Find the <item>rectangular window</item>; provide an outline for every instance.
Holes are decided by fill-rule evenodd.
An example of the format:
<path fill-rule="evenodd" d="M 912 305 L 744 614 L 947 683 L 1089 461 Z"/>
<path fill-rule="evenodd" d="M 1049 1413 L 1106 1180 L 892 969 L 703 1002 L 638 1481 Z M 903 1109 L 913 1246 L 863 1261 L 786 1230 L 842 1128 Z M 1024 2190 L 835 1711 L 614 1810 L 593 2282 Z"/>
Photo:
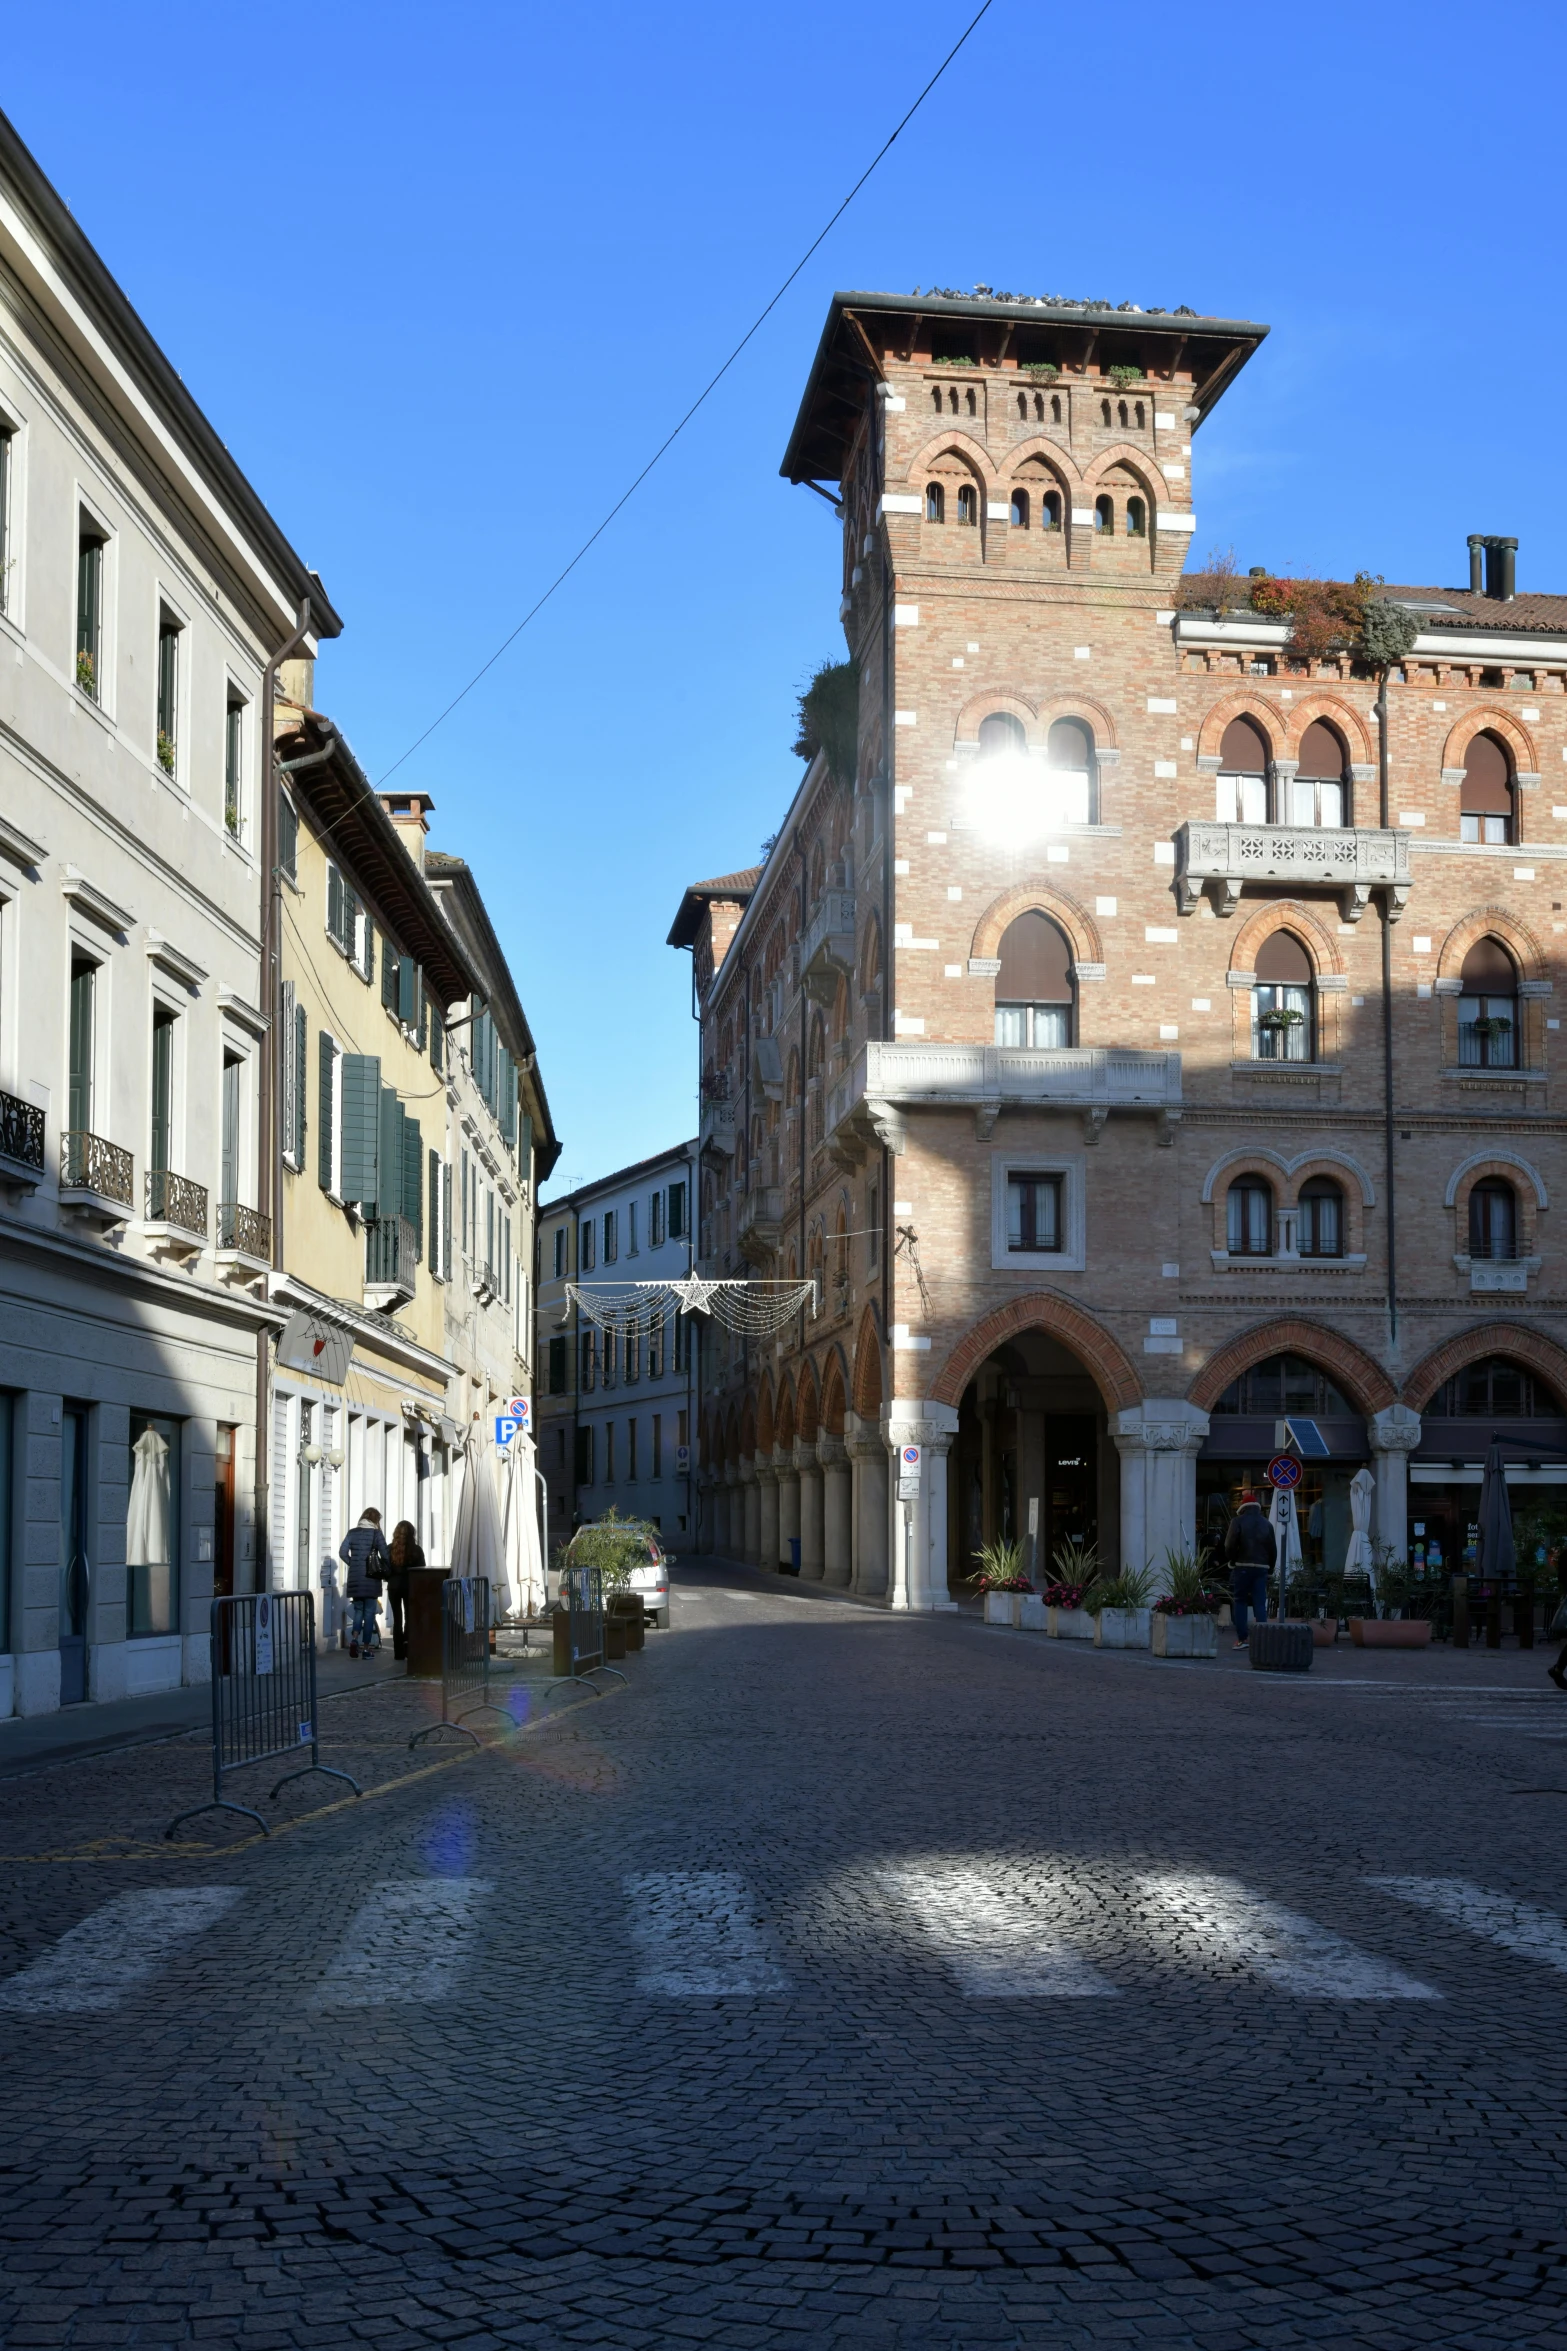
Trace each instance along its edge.
<path fill-rule="evenodd" d="M 0 422 L 0 613 L 11 613 L 15 602 L 12 579 L 13 555 L 14 452 L 15 434 L 11 427 Z"/>
<path fill-rule="evenodd" d="M 226 832 L 237 840 L 241 834 L 241 808 L 244 702 L 230 690 L 226 705 L 224 745 L 224 819 Z"/>
<path fill-rule="evenodd" d="M 630 1202 L 627 1209 L 628 1231 L 628 1255 L 633 1256 L 638 1255 L 638 1206 L 636 1202 Z"/>
<path fill-rule="evenodd" d="M 95 700 L 102 700 L 102 633 L 105 537 L 84 512 L 79 517 L 77 583 L 76 681 L 79 688 Z"/>
<path fill-rule="evenodd" d="M 130 1415 L 130 1484 L 126 1531 L 126 1559 L 129 1611 L 128 1632 L 131 1638 L 171 1634 L 179 1630 L 179 1536 L 181 1473 L 180 1422 L 135 1411 Z"/>
<path fill-rule="evenodd" d="M 580 1348 L 579 1361 L 582 1388 L 586 1391 L 591 1391 L 596 1387 L 597 1363 L 596 1335 L 591 1326 L 582 1332 L 579 1344 Z"/>
<path fill-rule="evenodd" d="M 1517 1001 L 1513 996 L 1461 995 L 1458 1010 L 1459 1061 L 1462 1066 L 1517 1067 Z"/>
<path fill-rule="evenodd" d="M 86 1133 L 92 1130 L 94 1111 L 95 1009 L 96 965 L 89 958 L 74 956 L 71 969 L 69 1035 L 68 1121 L 71 1132 Z"/>
<path fill-rule="evenodd" d="M 650 1380 L 657 1380 L 663 1376 L 665 1352 L 665 1324 L 662 1319 L 651 1327 L 647 1336 L 647 1375 Z"/>
<path fill-rule="evenodd" d="M 279 861 L 281 869 L 290 879 L 297 882 L 298 850 L 298 818 L 296 809 L 285 792 L 279 796 Z"/>
<path fill-rule="evenodd" d="M 584 1273 L 593 1270 L 595 1263 L 595 1228 L 592 1219 L 584 1219 L 580 1228 L 579 1257 L 580 1268 Z"/>
<path fill-rule="evenodd" d="M 686 1373 L 690 1368 L 691 1322 L 689 1317 L 677 1311 L 673 1324 L 673 1369 L 676 1374 Z"/>
<path fill-rule="evenodd" d="M 171 777 L 176 773 L 178 729 L 179 657 L 181 624 L 166 611 L 160 614 L 157 650 L 157 720 L 156 753 L 159 766 Z"/>
<path fill-rule="evenodd" d="M 449 1282 L 452 1278 L 452 1203 L 453 1171 L 448 1163 L 443 1169 L 442 1200 L 442 1217 L 443 1279 Z"/>
<path fill-rule="evenodd" d="M 640 1379 L 641 1335 L 634 1331 L 627 1331 L 624 1340 L 625 1377 L 628 1384 L 635 1384 Z"/>
<path fill-rule="evenodd" d="M 651 1475 L 656 1480 L 661 1479 L 663 1472 L 662 1449 L 662 1426 L 661 1415 L 653 1414 L 651 1421 Z"/>
<path fill-rule="evenodd" d="M 1258 1059 L 1309 1063 L 1313 1057 L 1312 1018 L 1312 996 L 1309 988 L 1290 985 L 1257 985 L 1252 991 L 1255 1054 Z"/>
<path fill-rule="evenodd" d="M 632 1417 L 627 1424 L 627 1465 L 626 1474 L 629 1481 L 635 1481 L 638 1475 L 638 1421 Z"/>
<path fill-rule="evenodd" d="M 574 1475 L 577 1486 L 594 1484 L 594 1428 L 590 1425 L 578 1425 L 575 1434 L 575 1452 Z"/>
<path fill-rule="evenodd" d="M 617 1215 L 614 1210 L 603 1213 L 603 1246 L 602 1261 L 607 1266 L 617 1261 L 618 1251 Z"/>
<path fill-rule="evenodd" d="M 337 1066 L 341 1057 L 330 1035 L 323 1030 L 318 1036 L 318 1181 L 321 1189 L 329 1194 L 338 1192 L 336 1155 L 337 1135 L 336 1098 Z"/>
<path fill-rule="evenodd" d="M 554 1232 L 553 1243 L 554 1278 L 558 1280 L 565 1277 L 566 1231 L 565 1226 L 558 1226 Z"/>
<path fill-rule="evenodd" d="M 1007 1182 L 1007 1233 L 1010 1252 L 1057 1252 L 1063 1248 L 1063 1180 L 1061 1175 L 1010 1173 Z"/>
<path fill-rule="evenodd" d="M 442 1273 L 444 1254 L 441 1232 L 442 1186 L 442 1162 L 439 1154 L 431 1148 L 428 1155 L 428 1266 L 431 1273 L 439 1279 Z"/>
<path fill-rule="evenodd" d="M 668 1197 L 668 1234 L 672 1241 L 686 1236 L 686 1185 L 682 1183 L 670 1185 Z"/>
<path fill-rule="evenodd" d="M 568 1342 L 566 1336 L 555 1336 L 550 1339 L 548 1349 L 548 1388 L 551 1395 L 564 1395 L 568 1389 L 568 1367 L 567 1354 Z"/>
<path fill-rule="evenodd" d="M 604 1427 L 604 1483 L 614 1483 L 616 1476 L 616 1459 L 615 1426 L 614 1422 L 605 1422 Z"/>
<path fill-rule="evenodd" d="M 1223 823 L 1241 823 L 1251 825 L 1265 825 L 1268 821 L 1268 792 L 1266 776 L 1258 774 L 1220 773 L 1216 778 L 1216 820 Z"/>
<path fill-rule="evenodd" d="M 153 1016 L 152 1051 L 151 1124 L 149 1169 L 165 1174 L 171 1167 L 173 1108 L 175 1013 L 162 1006 L 155 1006 Z"/>
<path fill-rule="evenodd" d="M 655 1249 L 663 1244 L 664 1236 L 664 1193 L 656 1190 L 651 1196 L 649 1206 L 649 1247 Z"/>
<path fill-rule="evenodd" d="M 237 1206 L 239 1199 L 241 1086 L 244 1063 L 239 1057 L 225 1053 L 222 1066 L 220 1203 Z"/>
<path fill-rule="evenodd" d="M 685 1409 L 681 1409 L 677 1416 L 677 1445 L 682 1448 L 686 1447 L 688 1443 L 688 1432 L 687 1413 Z"/>
<path fill-rule="evenodd" d="M 601 1356 L 603 1385 L 607 1389 L 615 1387 L 618 1383 L 619 1353 L 618 1333 L 611 1329 L 606 1329 L 601 1334 L 599 1343 Z"/>
<path fill-rule="evenodd" d="M 471 1232 L 469 1186 L 469 1156 L 464 1148 L 460 1156 L 461 1229 L 461 1242 L 462 1252 L 465 1257 L 471 1257 Z"/>

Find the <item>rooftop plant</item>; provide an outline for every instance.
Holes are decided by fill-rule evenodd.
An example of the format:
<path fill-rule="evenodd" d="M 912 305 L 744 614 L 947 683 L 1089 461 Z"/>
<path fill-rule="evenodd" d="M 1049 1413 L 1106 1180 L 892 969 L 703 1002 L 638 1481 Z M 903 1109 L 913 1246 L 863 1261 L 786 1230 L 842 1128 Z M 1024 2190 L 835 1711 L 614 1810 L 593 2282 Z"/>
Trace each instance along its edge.
<path fill-rule="evenodd" d="M 1249 613 L 1292 624 L 1286 650 L 1296 659 L 1308 661 L 1344 653 L 1382 669 L 1397 662 L 1409 652 L 1420 626 L 1414 615 L 1376 593 L 1383 585 L 1382 577 L 1361 571 L 1350 582 L 1271 574 L 1257 566 L 1242 578 L 1232 550 L 1212 551 L 1201 570 L 1188 575 L 1181 586 L 1183 607 Z"/>
<path fill-rule="evenodd" d="M 799 720 L 794 752 L 809 762 L 819 751 L 824 752 L 834 779 L 847 786 L 854 785 L 858 750 L 858 676 L 854 662 L 821 663 L 800 695 L 798 706 Z"/>
<path fill-rule="evenodd" d="M 1145 371 L 1140 367 L 1126 364 L 1118 364 L 1110 367 L 1106 372 L 1110 382 L 1121 388 L 1142 380 Z"/>

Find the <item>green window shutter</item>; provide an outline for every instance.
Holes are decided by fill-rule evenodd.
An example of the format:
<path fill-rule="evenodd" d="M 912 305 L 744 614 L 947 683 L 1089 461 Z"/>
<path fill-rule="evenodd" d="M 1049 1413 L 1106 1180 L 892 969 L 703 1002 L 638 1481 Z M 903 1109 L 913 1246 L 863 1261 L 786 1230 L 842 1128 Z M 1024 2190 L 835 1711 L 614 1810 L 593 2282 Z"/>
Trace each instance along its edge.
<path fill-rule="evenodd" d="M 336 1050 L 330 1037 L 323 1030 L 318 1039 L 319 1067 L 318 1090 L 318 1176 L 321 1189 L 329 1192 L 333 1189 L 334 1167 L 334 1086 L 333 1077 Z"/>
<path fill-rule="evenodd" d="M 452 1277 L 453 1171 L 448 1163 L 442 1170 L 442 1208 L 441 1225 L 443 1278 L 450 1283 Z"/>
<path fill-rule="evenodd" d="M 418 967 L 414 966 L 415 995 L 417 1008 L 417 1038 L 418 1050 L 422 1053 L 426 1050 L 429 1021 L 429 1003 L 422 972 Z"/>
<path fill-rule="evenodd" d="M 376 936 L 373 923 L 365 910 L 355 900 L 356 915 L 362 916 L 364 928 L 364 953 L 363 976 L 367 984 L 373 985 L 376 972 Z"/>
<path fill-rule="evenodd" d="M 520 1122 L 521 1130 L 519 1150 L 520 1171 L 525 1182 L 532 1181 L 533 1127 L 531 1115 L 523 1113 Z"/>
<path fill-rule="evenodd" d="M 497 1107 L 498 1119 L 503 1137 L 510 1144 L 515 1140 L 517 1103 L 515 1065 L 507 1048 L 499 1047 L 497 1053 Z"/>
<path fill-rule="evenodd" d="M 282 984 L 279 1047 L 281 1063 L 280 1149 L 287 1160 L 297 1163 L 297 1140 L 295 1130 L 297 1091 L 293 1064 L 297 1037 L 295 983 L 285 980 Z"/>
<path fill-rule="evenodd" d="M 429 1048 L 432 1067 L 437 1074 L 444 1074 L 445 1047 L 444 1022 L 440 1006 L 432 1002 L 430 1007 Z"/>
<path fill-rule="evenodd" d="M 329 866 L 327 880 L 327 927 L 329 934 L 340 943 L 344 943 L 344 891 L 341 875 L 335 867 Z"/>
<path fill-rule="evenodd" d="M 428 1245 L 427 1262 L 432 1275 L 439 1275 L 441 1271 L 440 1220 L 441 1198 L 441 1162 L 437 1151 L 431 1150 L 428 1155 Z"/>
<path fill-rule="evenodd" d="M 416 965 L 410 957 L 400 956 L 397 967 L 397 996 L 396 1009 L 401 1020 L 408 1028 L 415 1028 L 417 1021 L 417 993 L 418 971 Z"/>
<path fill-rule="evenodd" d="M 404 1115 L 395 1091 L 382 1084 L 379 1106 L 379 1147 L 380 1193 L 378 1205 L 380 1215 L 389 1218 L 402 1212 L 403 1160 L 402 1132 Z"/>
<path fill-rule="evenodd" d="M 417 1123 L 405 1116 L 402 1129 L 403 1163 L 403 1214 L 414 1228 L 416 1257 L 423 1255 L 423 1193 L 424 1163 L 421 1131 Z"/>
<path fill-rule="evenodd" d="M 400 960 L 388 939 L 383 944 L 383 954 L 381 984 L 381 1002 L 388 1011 L 396 1013 L 398 1009 Z"/>
<path fill-rule="evenodd" d="M 345 1201 L 358 1202 L 367 1218 L 376 1216 L 379 1200 L 381 1064 L 378 1056 L 344 1054 L 341 1081 L 341 1196 Z"/>
<path fill-rule="evenodd" d="M 296 1164 L 302 1173 L 305 1165 L 305 1149 L 307 1129 L 308 1071 L 307 1044 L 307 1016 L 303 1006 L 296 1006 L 293 1066 L 294 1102 L 294 1144 Z"/>
<path fill-rule="evenodd" d="M 279 826 L 280 837 L 279 860 L 281 869 L 292 878 L 297 878 L 298 815 L 293 805 L 286 795 L 280 795 Z"/>

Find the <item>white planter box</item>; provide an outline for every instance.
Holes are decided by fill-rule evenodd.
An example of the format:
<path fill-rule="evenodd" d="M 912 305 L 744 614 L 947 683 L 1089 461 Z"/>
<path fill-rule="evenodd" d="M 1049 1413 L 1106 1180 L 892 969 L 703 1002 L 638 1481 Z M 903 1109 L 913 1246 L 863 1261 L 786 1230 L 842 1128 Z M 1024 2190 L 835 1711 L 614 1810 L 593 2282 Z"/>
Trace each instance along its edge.
<path fill-rule="evenodd" d="M 1152 1616 L 1152 1651 L 1155 1656 L 1171 1658 L 1213 1657 L 1217 1655 L 1217 1627 L 1213 1616 L 1205 1613 L 1178 1617 L 1154 1612 Z"/>
<path fill-rule="evenodd" d="M 1150 1644 L 1151 1609 L 1120 1610 L 1107 1608 L 1101 1611 L 1096 1621 L 1095 1640 L 1097 1645 L 1124 1648 L 1148 1648 Z"/>
<path fill-rule="evenodd" d="M 1009 1592 L 987 1592 L 984 1597 L 985 1623 L 1015 1627 L 1020 1623 L 1021 1594 Z"/>
<path fill-rule="evenodd" d="M 1069 1610 L 1053 1606 L 1047 1610 L 1048 1621 L 1046 1629 L 1050 1637 L 1064 1639 L 1091 1640 L 1095 1639 L 1095 1619 L 1082 1608 Z"/>
<path fill-rule="evenodd" d="M 1020 1595 L 1020 1624 L 1023 1629 L 1046 1630 L 1046 1608 L 1042 1596 L 1037 1594 Z"/>

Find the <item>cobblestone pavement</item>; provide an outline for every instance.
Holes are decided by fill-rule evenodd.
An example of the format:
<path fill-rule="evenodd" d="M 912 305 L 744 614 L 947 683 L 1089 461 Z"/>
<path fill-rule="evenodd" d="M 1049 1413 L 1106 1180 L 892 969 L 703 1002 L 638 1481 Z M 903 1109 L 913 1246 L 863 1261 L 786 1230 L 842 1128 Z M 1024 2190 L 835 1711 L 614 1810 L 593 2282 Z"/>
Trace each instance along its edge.
<path fill-rule="evenodd" d="M 315 1812 L 269 1843 L 215 1824 L 175 1850 L 156 1836 L 200 1753 L 179 1740 L 6 1782 L 0 1899 L 0 2337 L 7 2345 L 759 2346 L 990 2351 L 990 2346 L 1567 2344 L 1562 2128 L 1567 2109 L 1567 1704 L 1543 1678 L 1548 1655 L 1323 1653 L 1303 1680 L 1091 1651 L 956 1620 L 899 1620 L 733 1569 L 691 1569 L 624 1689 L 551 1701 L 526 1682 L 485 1750 L 390 1764 L 367 1801 Z M 339 1700 L 328 1752 L 393 1753 L 426 1698 L 379 1688 Z"/>

